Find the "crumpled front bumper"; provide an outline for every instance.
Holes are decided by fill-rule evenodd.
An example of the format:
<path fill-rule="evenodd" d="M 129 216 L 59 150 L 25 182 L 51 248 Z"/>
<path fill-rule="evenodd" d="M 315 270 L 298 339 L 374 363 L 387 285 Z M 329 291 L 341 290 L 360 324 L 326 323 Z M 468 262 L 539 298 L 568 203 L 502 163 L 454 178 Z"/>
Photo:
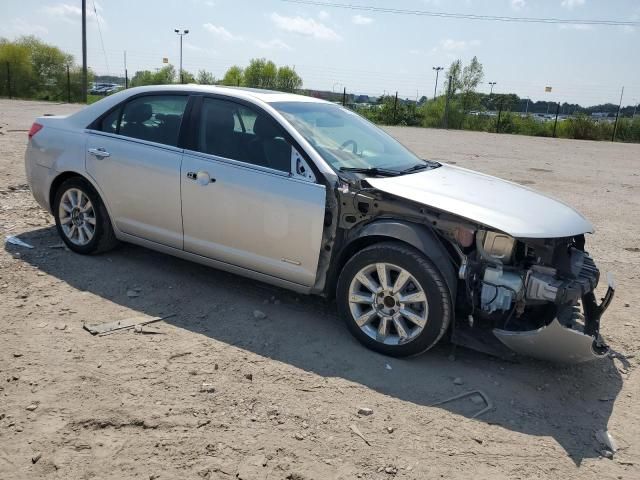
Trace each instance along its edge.
<path fill-rule="evenodd" d="M 526 331 L 513 331 L 498 329 L 493 329 L 493 334 L 507 347 L 518 354 L 543 360 L 560 363 L 581 363 L 606 356 L 609 350 L 599 334 L 600 318 L 608 307 L 615 293 L 615 285 L 612 277 L 608 275 L 608 289 L 599 306 L 592 291 L 582 298 L 585 321 L 584 327 L 579 329 L 563 325 L 557 317 L 549 324 L 536 330 Z"/>

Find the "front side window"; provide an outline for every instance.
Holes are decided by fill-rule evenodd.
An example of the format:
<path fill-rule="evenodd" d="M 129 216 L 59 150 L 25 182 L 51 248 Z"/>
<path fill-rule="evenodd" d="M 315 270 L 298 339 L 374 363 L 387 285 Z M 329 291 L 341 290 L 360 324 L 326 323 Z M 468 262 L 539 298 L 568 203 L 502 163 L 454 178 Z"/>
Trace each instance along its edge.
<path fill-rule="evenodd" d="M 188 97 L 184 95 L 156 95 L 154 96 L 144 96 L 135 98 L 125 104 L 115 133 L 128 137 L 174 146 L 177 146 L 180 127 Z M 102 131 L 110 131 L 113 126 L 112 113 L 103 119 L 101 127 Z"/>
<path fill-rule="evenodd" d="M 383 169 L 399 173 L 405 170 L 424 166 L 425 162 L 417 157 L 389 135 L 355 113 L 334 104 L 311 102 L 275 102 L 270 105 L 280 112 L 335 170 L 356 169 Z"/>
<path fill-rule="evenodd" d="M 204 153 L 266 167 L 286 172 L 290 172 L 292 153 L 292 147 L 284 137 L 281 127 L 269 116 L 233 102 L 217 99 L 205 98 L 202 105 L 199 123 L 199 134 L 197 142 L 197 150 Z"/>

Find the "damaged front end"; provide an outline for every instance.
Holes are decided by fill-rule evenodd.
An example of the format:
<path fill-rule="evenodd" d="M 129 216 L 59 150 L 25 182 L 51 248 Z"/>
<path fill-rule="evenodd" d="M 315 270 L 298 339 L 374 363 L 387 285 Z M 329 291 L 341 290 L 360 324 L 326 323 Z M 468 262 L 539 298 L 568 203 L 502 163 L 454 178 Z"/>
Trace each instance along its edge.
<path fill-rule="evenodd" d="M 458 276 L 464 285 L 458 303 L 458 320 L 451 339 L 456 343 L 503 356 L 499 349 L 503 346 L 518 354 L 545 360 L 563 363 L 579 363 L 607 355 L 608 348 L 600 335 L 600 318 L 611 302 L 615 289 L 612 279 L 601 303 L 597 303 L 594 291 L 598 284 L 600 273 L 593 260 L 584 249 L 584 235 L 555 239 L 515 239 L 503 233 L 482 231 L 457 233 L 461 263 Z"/>

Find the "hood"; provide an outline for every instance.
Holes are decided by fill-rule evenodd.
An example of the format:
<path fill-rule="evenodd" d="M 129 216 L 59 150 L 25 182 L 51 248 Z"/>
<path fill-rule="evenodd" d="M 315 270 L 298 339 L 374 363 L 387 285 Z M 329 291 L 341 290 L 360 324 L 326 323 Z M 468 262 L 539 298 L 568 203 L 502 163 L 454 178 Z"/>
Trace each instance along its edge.
<path fill-rule="evenodd" d="M 593 233 L 594 229 L 590 222 L 574 209 L 562 202 L 522 186 L 491 176 L 458 167 L 443 164 L 441 167 L 413 174 L 403 175 L 395 177 L 369 178 L 365 180 L 375 188 L 387 193 L 471 220 L 519 238 L 552 238 L 567 237 L 587 233 Z"/>

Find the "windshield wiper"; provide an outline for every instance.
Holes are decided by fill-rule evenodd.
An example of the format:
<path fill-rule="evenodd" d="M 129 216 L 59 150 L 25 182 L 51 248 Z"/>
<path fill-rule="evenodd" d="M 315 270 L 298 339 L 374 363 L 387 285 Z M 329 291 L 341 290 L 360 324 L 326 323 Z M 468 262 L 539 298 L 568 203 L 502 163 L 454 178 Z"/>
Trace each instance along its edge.
<path fill-rule="evenodd" d="M 429 161 L 425 161 L 425 163 L 417 164 L 413 166 L 403 170 L 399 173 L 404 174 L 411 173 L 427 169 L 431 169 L 439 167 L 441 165 L 437 162 Z"/>
<path fill-rule="evenodd" d="M 375 167 L 340 167 L 339 171 L 346 172 L 361 173 L 366 175 L 375 176 L 395 176 L 400 175 L 401 172 L 394 170 L 387 169 Z"/>

